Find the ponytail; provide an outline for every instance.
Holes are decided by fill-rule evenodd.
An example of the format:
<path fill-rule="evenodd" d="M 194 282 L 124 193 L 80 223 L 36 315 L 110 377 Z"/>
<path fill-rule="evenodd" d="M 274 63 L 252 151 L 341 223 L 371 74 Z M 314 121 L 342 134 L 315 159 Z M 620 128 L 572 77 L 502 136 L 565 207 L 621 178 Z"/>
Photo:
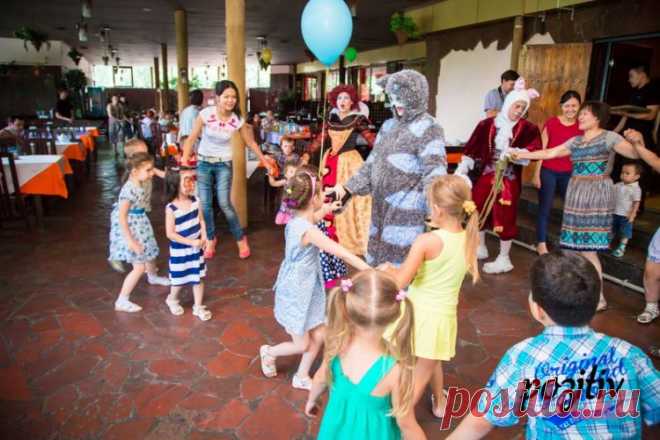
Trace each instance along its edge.
<path fill-rule="evenodd" d="M 347 342 L 351 334 L 351 330 L 346 305 L 346 298 L 347 294 L 339 287 L 335 287 L 330 293 L 328 301 L 327 311 L 328 321 L 325 340 L 324 356 L 323 361 L 326 367 L 327 375 L 326 379 L 329 385 L 332 381 L 332 372 L 330 366 L 330 361 L 338 355 Z"/>
<path fill-rule="evenodd" d="M 414 343 L 414 315 L 412 302 L 408 298 L 404 298 L 401 316 L 392 335 L 388 348 L 392 356 L 396 359 L 400 369 L 400 373 L 398 387 L 399 392 L 397 405 L 393 409 L 391 415 L 395 417 L 402 416 L 413 410 L 414 378 L 413 374 L 415 366 Z"/>
<path fill-rule="evenodd" d="M 470 275 L 471 275 L 473 284 L 476 284 L 480 278 L 478 266 L 477 251 L 479 244 L 479 213 L 477 209 L 474 209 L 470 214 L 466 214 L 466 227 L 465 225 L 466 235 L 465 258 Z"/>

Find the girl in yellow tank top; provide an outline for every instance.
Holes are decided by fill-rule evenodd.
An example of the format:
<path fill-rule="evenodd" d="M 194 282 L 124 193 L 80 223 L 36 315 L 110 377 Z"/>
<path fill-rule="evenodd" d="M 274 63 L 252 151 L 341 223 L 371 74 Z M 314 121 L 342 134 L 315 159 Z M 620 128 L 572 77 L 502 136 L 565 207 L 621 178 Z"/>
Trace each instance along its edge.
<path fill-rule="evenodd" d="M 414 401 L 418 401 L 427 385 L 431 380 L 434 416 L 442 418 L 446 404 L 441 361 L 449 361 L 455 354 L 457 331 L 457 308 L 460 289 L 467 271 L 471 274 L 474 283 L 479 279 L 476 252 L 479 243 L 478 230 L 478 215 L 468 184 L 459 176 L 447 175 L 438 178 L 431 184 L 428 195 L 432 224 L 435 230 L 421 235 L 415 240 L 404 263 L 398 269 L 388 265 L 382 268 L 395 277 L 400 287 L 409 286 L 407 295 L 412 304 L 414 312 L 414 350 L 416 358 Z"/>

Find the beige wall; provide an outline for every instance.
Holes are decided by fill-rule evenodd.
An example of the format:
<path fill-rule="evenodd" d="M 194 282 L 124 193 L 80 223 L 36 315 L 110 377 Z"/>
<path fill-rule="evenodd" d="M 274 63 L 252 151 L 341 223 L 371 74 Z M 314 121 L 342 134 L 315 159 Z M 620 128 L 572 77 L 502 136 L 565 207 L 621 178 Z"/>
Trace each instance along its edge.
<path fill-rule="evenodd" d="M 86 74 L 88 78 L 91 78 L 91 66 L 84 57 L 80 61 L 77 67 L 67 54 L 71 48 L 67 44 L 60 41 L 51 41 L 49 49 L 44 43 L 38 53 L 29 42 L 27 51 L 26 51 L 22 40 L 14 38 L 0 38 L 0 64 L 6 64 L 14 62 L 18 65 L 62 66 L 66 69 L 80 69 Z"/>
<path fill-rule="evenodd" d="M 437 79 L 436 110 L 436 117 L 445 131 L 445 136 L 449 145 L 456 145 L 467 141 L 477 122 L 485 117 L 483 106 L 486 93 L 499 85 L 501 73 L 510 68 L 511 44 L 499 49 L 497 40 L 484 47 L 481 41 L 472 50 L 452 50 L 440 60 L 440 73 Z M 553 44 L 552 38 L 547 34 L 533 36 L 527 44 Z"/>

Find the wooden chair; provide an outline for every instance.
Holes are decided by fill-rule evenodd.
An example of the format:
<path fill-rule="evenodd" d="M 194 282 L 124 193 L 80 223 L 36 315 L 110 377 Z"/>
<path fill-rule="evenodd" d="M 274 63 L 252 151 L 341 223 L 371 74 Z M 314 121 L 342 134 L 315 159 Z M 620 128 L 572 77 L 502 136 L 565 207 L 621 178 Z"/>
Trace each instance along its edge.
<path fill-rule="evenodd" d="M 25 200 L 21 193 L 18 178 L 14 157 L 12 153 L 7 152 L 5 148 L 0 148 L 0 228 L 3 220 L 12 220 L 18 217 L 25 220 L 27 228 L 31 230 L 31 225 Z M 13 191 L 9 190 L 9 181 L 13 186 Z M 6 161 L 9 166 L 4 166 Z"/>

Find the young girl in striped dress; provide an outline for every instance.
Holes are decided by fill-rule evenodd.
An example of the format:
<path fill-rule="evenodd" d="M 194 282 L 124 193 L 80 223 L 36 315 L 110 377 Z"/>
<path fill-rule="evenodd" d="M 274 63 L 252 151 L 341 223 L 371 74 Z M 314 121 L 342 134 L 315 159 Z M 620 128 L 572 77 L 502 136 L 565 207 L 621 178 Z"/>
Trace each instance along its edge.
<path fill-rule="evenodd" d="M 196 175 L 193 168 L 182 168 L 169 170 L 165 180 L 167 197 L 169 201 L 166 207 L 166 234 L 170 242 L 169 274 L 171 285 L 171 290 L 165 302 L 173 315 L 182 315 L 184 311 L 179 301 L 178 296 L 183 286 L 192 285 L 194 299 L 193 314 L 203 321 L 211 319 L 212 315 L 203 303 L 204 290 L 203 279 L 206 273 L 203 251 L 207 241 L 203 218 L 200 208 L 198 199 L 194 196 Z"/>

